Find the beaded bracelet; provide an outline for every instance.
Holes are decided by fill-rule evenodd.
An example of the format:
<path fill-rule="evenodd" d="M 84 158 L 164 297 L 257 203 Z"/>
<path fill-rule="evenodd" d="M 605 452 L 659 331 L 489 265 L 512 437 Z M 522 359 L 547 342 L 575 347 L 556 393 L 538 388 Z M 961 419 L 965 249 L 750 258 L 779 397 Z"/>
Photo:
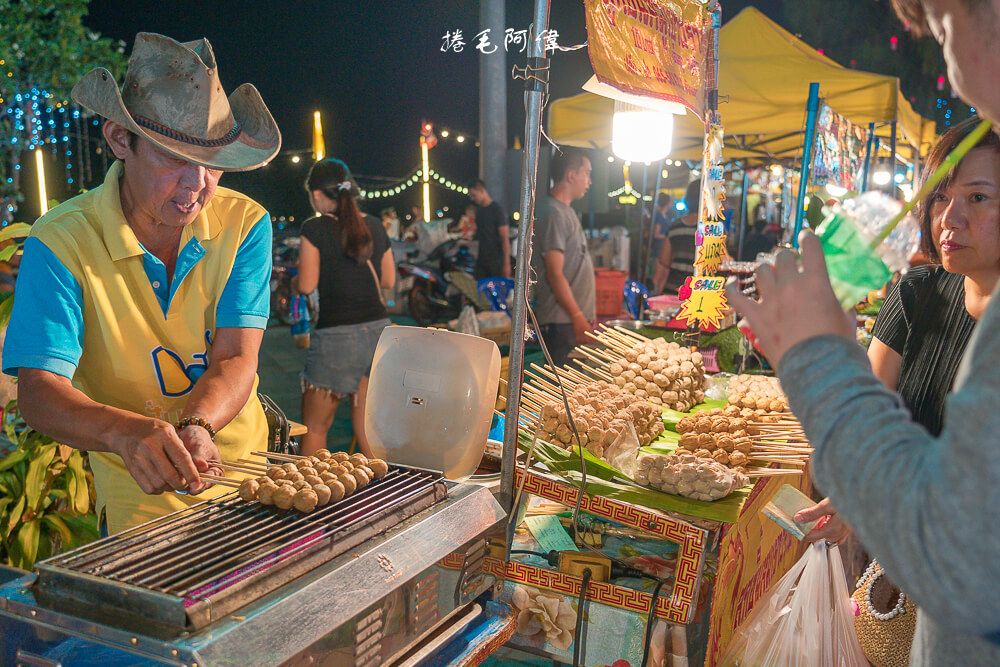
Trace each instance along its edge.
<path fill-rule="evenodd" d="M 200 417 L 189 416 L 181 419 L 175 424 L 175 428 L 179 431 L 188 426 L 195 425 L 202 427 L 209 433 L 210 437 L 213 441 L 217 433 L 209 421 Z"/>

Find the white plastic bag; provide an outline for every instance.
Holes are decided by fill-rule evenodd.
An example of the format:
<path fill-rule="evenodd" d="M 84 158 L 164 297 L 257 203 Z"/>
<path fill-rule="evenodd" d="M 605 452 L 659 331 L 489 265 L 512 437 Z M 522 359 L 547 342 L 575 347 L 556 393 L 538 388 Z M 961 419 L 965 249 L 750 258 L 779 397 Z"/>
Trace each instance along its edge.
<path fill-rule="evenodd" d="M 838 547 L 819 542 L 811 545 L 803 556 L 758 602 L 751 614 L 736 632 L 722 660 L 718 663 L 719 667 L 755 667 L 764 666 L 801 667 L 869 667 L 856 638 L 850 600 Z"/>

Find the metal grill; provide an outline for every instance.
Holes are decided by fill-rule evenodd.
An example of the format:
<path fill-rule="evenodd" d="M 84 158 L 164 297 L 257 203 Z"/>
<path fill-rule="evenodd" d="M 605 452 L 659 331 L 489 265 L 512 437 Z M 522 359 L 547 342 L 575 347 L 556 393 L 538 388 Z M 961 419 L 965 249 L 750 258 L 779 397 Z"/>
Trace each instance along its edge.
<path fill-rule="evenodd" d="M 411 468 L 393 467 L 385 478 L 372 483 L 350 497 L 307 514 L 242 501 L 235 492 L 192 506 L 38 564 L 40 593 L 64 603 L 180 629 L 199 628 L 273 590 L 323 562 L 331 560 L 444 498 L 448 494 L 439 473 Z"/>

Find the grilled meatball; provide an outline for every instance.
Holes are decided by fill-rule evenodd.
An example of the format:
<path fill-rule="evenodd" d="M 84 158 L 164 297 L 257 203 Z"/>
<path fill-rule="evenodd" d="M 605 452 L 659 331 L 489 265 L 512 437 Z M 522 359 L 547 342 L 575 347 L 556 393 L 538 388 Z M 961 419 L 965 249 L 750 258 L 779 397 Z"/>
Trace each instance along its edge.
<path fill-rule="evenodd" d="M 333 481 L 337 481 L 338 477 L 337 475 L 331 472 L 325 472 L 320 474 L 320 478 L 324 484 L 328 484 Z"/>
<path fill-rule="evenodd" d="M 300 480 L 295 482 L 290 486 L 297 491 L 304 489 L 312 488 L 310 484 L 304 480 Z"/>
<path fill-rule="evenodd" d="M 328 471 L 331 466 L 327 463 L 322 461 L 317 463 L 313 466 L 317 472 L 317 474 Z"/>
<path fill-rule="evenodd" d="M 348 494 L 344 485 L 339 481 L 333 481 L 327 484 L 330 491 L 330 502 L 336 502 L 342 499 Z"/>
<path fill-rule="evenodd" d="M 266 471 L 266 476 L 276 481 L 283 478 L 287 475 L 286 471 L 280 467 L 271 467 Z"/>
<path fill-rule="evenodd" d="M 341 463 L 340 461 L 340 466 L 344 468 L 349 472 L 355 468 L 356 467 L 352 462 L 348 461 L 342 461 Z"/>
<path fill-rule="evenodd" d="M 366 456 L 360 453 L 356 453 L 351 455 L 348 460 L 357 467 L 359 467 L 367 464 L 369 460 Z"/>
<path fill-rule="evenodd" d="M 339 463 L 340 462 L 346 461 L 349 459 L 349 455 L 344 452 L 335 452 L 331 454 L 331 458 L 335 460 Z"/>
<path fill-rule="evenodd" d="M 304 481 L 313 487 L 324 483 L 323 479 L 317 475 L 307 475 L 304 479 Z"/>
<path fill-rule="evenodd" d="M 278 487 L 273 485 L 264 484 L 259 487 L 258 492 L 258 500 L 261 504 L 268 505 L 274 505 L 273 495 L 278 491 Z"/>
<path fill-rule="evenodd" d="M 386 476 L 388 469 L 386 462 L 380 459 L 371 459 L 369 462 L 367 467 L 371 469 L 376 479 L 380 479 Z"/>
<path fill-rule="evenodd" d="M 350 471 L 349 475 L 354 477 L 357 482 L 358 489 L 365 486 L 371 481 L 367 474 L 360 468 L 355 468 L 354 470 Z"/>
<path fill-rule="evenodd" d="M 292 483 L 303 480 L 305 476 L 298 471 L 289 473 L 284 479 Z"/>
<path fill-rule="evenodd" d="M 318 471 L 314 467 L 310 466 L 306 466 L 299 468 L 299 472 L 305 477 L 318 475 Z"/>
<path fill-rule="evenodd" d="M 249 502 L 257 499 L 257 495 L 260 484 L 255 479 L 244 479 L 240 486 L 239 491 L 240 497 L 245 501 Z"/>
<path fill-rule="evenodd" d="M 283 487 L 274 492 L 272 497 L 273 499 L 274 505 L 281 509 L 288 509 L 292 507 L 294 497 L 296 493 L 295 489 L 289 486 L 283 486 Z"/>
<path fill-rule="evenodd" d="M 324 462 L 331 458 L 332 454 L 327 449 L 323 449 L 316 452 L 316 457 L 322 462 Z"/>
<path fill-rule="evenodd" d="M 298 510 L 304 513 L 310 513 L 316 508 L 318 501 L 318 494 L 310 487 L 302 489 L 295 494 L 292 500 L 293 507 Z"/>
<path fill-rule="evenodd" d="M 368 466 L 360 466 L 357 470 L 360 470 L 366 474 L 370 482 L 374 481 L 376 478 L 374 473 L 372 469 Z"/>
<path fill-rule="evenodd" d="M 355 492 L 358 487 L 357 481 L 350 473 L 338 476 L 338 481 L 345 487 L 345 495 L 349 496 Z"/>
<path fill-rule="evenodd" d="M 294 463 L 289 462 L 282 465 L 281 468 L 288 473 L 292 473 L 297 471 L 298 469 Z"/>
<path fill-rule="evenodd" d="M 318 484 L 311 487 L 316 494 L 318 499 L 317 504 L 320 506 L 324 506 L 330 502 L 332 493 L 330 487 L 325 484 Z"/>
<path fill-rule="evenodd" d="M 348 468 L 345 467 L 339 464 L 335 464 L 330 467 L 329 472 L 338 477 L 348 473 Z"/>

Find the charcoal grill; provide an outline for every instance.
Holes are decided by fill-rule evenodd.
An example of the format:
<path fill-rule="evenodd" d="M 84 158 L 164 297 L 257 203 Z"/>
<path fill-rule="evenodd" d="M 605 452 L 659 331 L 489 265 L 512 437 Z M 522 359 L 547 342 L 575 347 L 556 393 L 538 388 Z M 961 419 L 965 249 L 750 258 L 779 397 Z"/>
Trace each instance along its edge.
<path fill-rule="evenodd" d="M 485 533 L 503 519 L 503 511 L 485 488 L 446 481 L 438 472 L 393 465 L 388 475 L 343 500 L 307 514 L 242 501 L 235 492 L 192 506 L 38 564 L 36 574 L 0 587 L 0 633 L 34 637 L 17 645 L 18 654 L 2 656 L 5 664 L 70 664 L 64 655 L 74 636 L 90 648 L 101 646 L 113 655 L 144 655 L 154 664 L 277 664 L 290 661 L 306 664 L 381 665 L 458 613 L 494 583 L 482 570 Z"/>

